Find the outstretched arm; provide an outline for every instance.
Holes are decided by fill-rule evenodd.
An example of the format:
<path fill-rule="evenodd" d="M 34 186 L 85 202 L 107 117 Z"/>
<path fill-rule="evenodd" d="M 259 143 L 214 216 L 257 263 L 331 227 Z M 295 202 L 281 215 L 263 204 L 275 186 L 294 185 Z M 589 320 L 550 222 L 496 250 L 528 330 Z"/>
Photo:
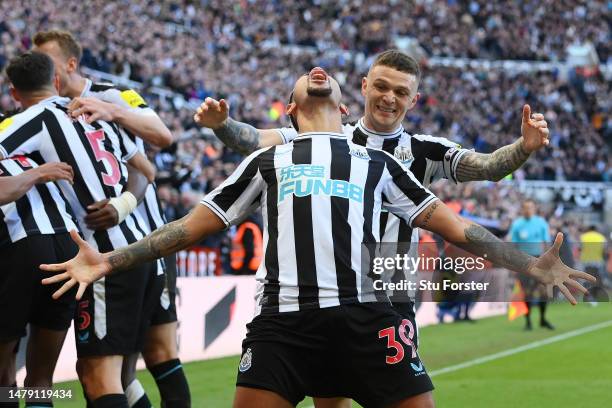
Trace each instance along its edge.
<path fill-rule="evenodd" d="M 87 286 L 96 280 L 112 272 L 129 269 L 137 265 L 154 260 L 187 248 L 209 235 L 222 230 L 225 226 L 221 219 L 216 215 L 206 205 L 197 205 L 188 215 L 158 229 L 138 242 L 105 254 L 100 254 L 79 237 L 77 231 L 71 231 L 72 238 L 79 245 L 79 254 L 71 260 L 61 264 L 41 265 L 42 270 L 61 273 L 43 280 L 43 285 L 68 280 L 53 296 L 56 299 L 78 283 L 77 299 L 80 299 Z"/>
<path fill-rule="evenodd" d="M 594 282 L 594 278 L 590 275 L 570 268 L 561 262 L 559 258 L 559 249 L 563 240 L 563 234 L 558 234 L 554 244 L 548 251 L 538 258 L 529 255 L 519 250 L 512 244 L 503 242 L 483 227 L 473 223 L 457 215 L 453 212 L 440 201 L 435 201 L 415 219 L 414 225 L 429 230 L 438 234 L 448 241 L 471 253 L 485 258 L 497 265 L 514 271 L 532 276 L 547 286 L 549 295 L 552 295 L 552 288 L 557 285 L 561 291 L 572 304 L 576 304 L 576 300 L 565 285 L 571 286 L 586 294 L 586 289 L 574 279 L 584 279 Z"/>
<path fill-rule="evenodd" d="M 229 117 L 229 106 L 224 99 L 217 101 L 211 98 L 206 98 L 199 108 L 194 116 L 194 120 L 198 125 L 212 129 L 216 136 L 228 147 L 242 154 L 247 155 L 260 148 L 282 144 L 283 141 L 279 133 L 275 130 L 271 130 L 257 129 L 252 126 L 242 122 L 237 121 Z"/>
<path fill-rule="evenodd" d="M 543 115 L 539 113 L 532 114 L 529 105 L 524 105 L 521 129 L 522 136 L 514 143 L 504 146 L 489 154 L 470 152 L 461 157 L 456 171 L 458 181 L 464 182 L 482 180 L 498 181 L 519 168 L 526 162 L 531 153 L 548 144 L 549 131 Z"/>

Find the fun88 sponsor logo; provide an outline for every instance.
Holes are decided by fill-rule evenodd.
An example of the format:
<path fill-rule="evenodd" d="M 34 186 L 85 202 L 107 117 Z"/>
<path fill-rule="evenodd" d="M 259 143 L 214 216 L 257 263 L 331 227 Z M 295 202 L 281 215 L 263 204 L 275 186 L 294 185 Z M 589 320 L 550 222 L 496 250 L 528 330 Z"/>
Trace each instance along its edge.
<path fill-rule="evenodd" d="M 304 197 L 310 195 L 321 195 L 334 196 L 348 199 L 359 203 L 363 203 L 363 189 L 361 186 L 342 180 L 325 179 L 325 170 L 324 166 L 310 165 L 303 164 L 290 166 L 280 169 L 280 175 L 278 203 L 282 202 L 288 196 L 294 195 L 298 197 Z"/>

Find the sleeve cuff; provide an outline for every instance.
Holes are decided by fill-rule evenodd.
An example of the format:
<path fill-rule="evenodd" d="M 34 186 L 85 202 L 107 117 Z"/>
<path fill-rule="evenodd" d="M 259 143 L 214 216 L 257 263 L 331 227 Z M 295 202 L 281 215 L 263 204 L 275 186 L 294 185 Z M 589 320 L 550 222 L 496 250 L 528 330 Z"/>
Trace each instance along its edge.
<path fill-rule="evenodd" d="M 205 198 L 201 200 L 200 204 L 207 206 L 216 215 L 223 221 L 226 226 L 226 228 L 230 227 L 231 224 L 225 212 L 220 208 L 212 201 L 208 200 Z"/>
<path fill-rule="evenodd" d="M 432 194 L 431 193 L 429 197 L 428 197 L 422 202 L 417 207 L 413 214 L 410 216 L 409 221 L 409 226 L 414 227 L 413 223 L 418 216 L 432 203 L 437 200 L 438 200 L 438 197 Z"/>
<path fill-rule="evenodd" d="M 5 159 L 9 157 L 9 156 L 5 148 L 1 145 L 0 146 L 0 154 L 3 156 L 0 159 Z"/>
<path fill-rule="evenodd" d="M 128 161 L 134 157 L 138 152 L 138 148 L 136 146 L 132 151 L 125 155 L 123 158 L 124 161 Z"/>
<path fill-rule="evenodd" d="M 456 184 L 460 183 L 458 182 L 456 173 L 458 165 L 462 157 L 467 153 L 474 151 L 467 149 L 460 149 L 452 155 L 450 160 L 448 161 L 445 160 L 444 167 L 444 171 L 447 179 Z"/>

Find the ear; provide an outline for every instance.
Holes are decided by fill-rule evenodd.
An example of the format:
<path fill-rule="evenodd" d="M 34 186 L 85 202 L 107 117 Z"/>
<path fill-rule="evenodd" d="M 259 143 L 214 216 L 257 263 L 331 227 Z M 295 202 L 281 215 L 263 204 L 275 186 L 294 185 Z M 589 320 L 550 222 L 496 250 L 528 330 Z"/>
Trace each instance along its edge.
<path fill-rule="evenodd" d="M 285 110 L 287 115 L 291 115 L 297 108 L 297 106 L 295 102 L 292 102 L 287 105 Z"/>
<path fill-rule="evenodd" d="M 66 71 L 70 74 L 76 72 L 78 67 L 78 62 L 76 58 L 74 57 L 70 57 L 67 62 L 67 66 Z"/>
<path fill-rule="evenodd" d="M 342 115 L 346 115 L 346 116 L 350 115 L 348 107 L 345 104 L 341 103 L 339 107 L 339 109 Z"/>
<path fill-rule="evenodd" d="M 362 85 L 361 90 L 362 96 L 364 96 L 365 97 L 367 89 L 367 77 L 363 77 L 362 80 Z"/>
<path fill-rule="evenodd" d="M 416 105 L 421 95 L 418 91 L 412 100 L 408 109 L 408 110 L 412 110 Z"/>
<path fill-rule="evenodd" d="M 15 101 L 20 103 L 21 102 L 21 98 L 19 92 L 13 87 L 15 86 L 10 85 L 9 90 L 11 96 Z"/>
<path fill-rule="evenodd" d="M 56 91 L 59 93 L 60 87 L 60 81 L 59 76 L 56 72 L 54 75 L 53 81 L 53 85 Z"/>

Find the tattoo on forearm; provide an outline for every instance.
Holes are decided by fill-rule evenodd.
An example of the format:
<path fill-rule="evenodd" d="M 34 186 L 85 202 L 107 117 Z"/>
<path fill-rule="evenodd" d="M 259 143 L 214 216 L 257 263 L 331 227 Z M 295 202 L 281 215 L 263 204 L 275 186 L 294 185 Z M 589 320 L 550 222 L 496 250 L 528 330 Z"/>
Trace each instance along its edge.
<path fill-rule="evenodd" d="M 472 253 L 483 257 L 491 261 L 498 266 L 507 268 L 515 271 L 524 273 L 528 271 L 531 264 L 537 259 L 517 249 L 513 244 L 502 241 L 482 226 L 475 224 L 471 224 L 464 231 L 466 242 L 456 245 Z"/>
<path fill-rule="evenodd" d="M 121 270 L 128 269 L 142 263 L 154 260 L 182 249 L 190 244 L 184 220 L 180 219 L 161 227 L 143 239 L 126 247 L 113 251 L 109 257 L 108 260 L 113 270 Z"/>
<path fill-rule="evenodd" d="M 426 212 L 424 219 L 420 227 L 426 229 L 431 218 L 434 212 L 439 205 L 439 201 L 435 201 L 432 205 L 430 205 Z"/>
<path fill-rule="evenodd" d="M 243 154 L 250 154 L 258 148 L 260 140 L 259 132 L 253 126 L 227 118 L 224 125 L 214 130 L 215 135 L 227 146 L 236 151 Z"/>
<path fill-rule="evenodd" d="M 514 143 L 500 148 L 489 154 L 485 154 L 474 152 L 466 153 L 461 157 L 456 170 L 457 178 L 460 182 L 483 180 L 499 181 L 507 175 L 515 171 L 527 161 L 529 154 L 525 152 L 522 146 L 522 138 Z"/>

